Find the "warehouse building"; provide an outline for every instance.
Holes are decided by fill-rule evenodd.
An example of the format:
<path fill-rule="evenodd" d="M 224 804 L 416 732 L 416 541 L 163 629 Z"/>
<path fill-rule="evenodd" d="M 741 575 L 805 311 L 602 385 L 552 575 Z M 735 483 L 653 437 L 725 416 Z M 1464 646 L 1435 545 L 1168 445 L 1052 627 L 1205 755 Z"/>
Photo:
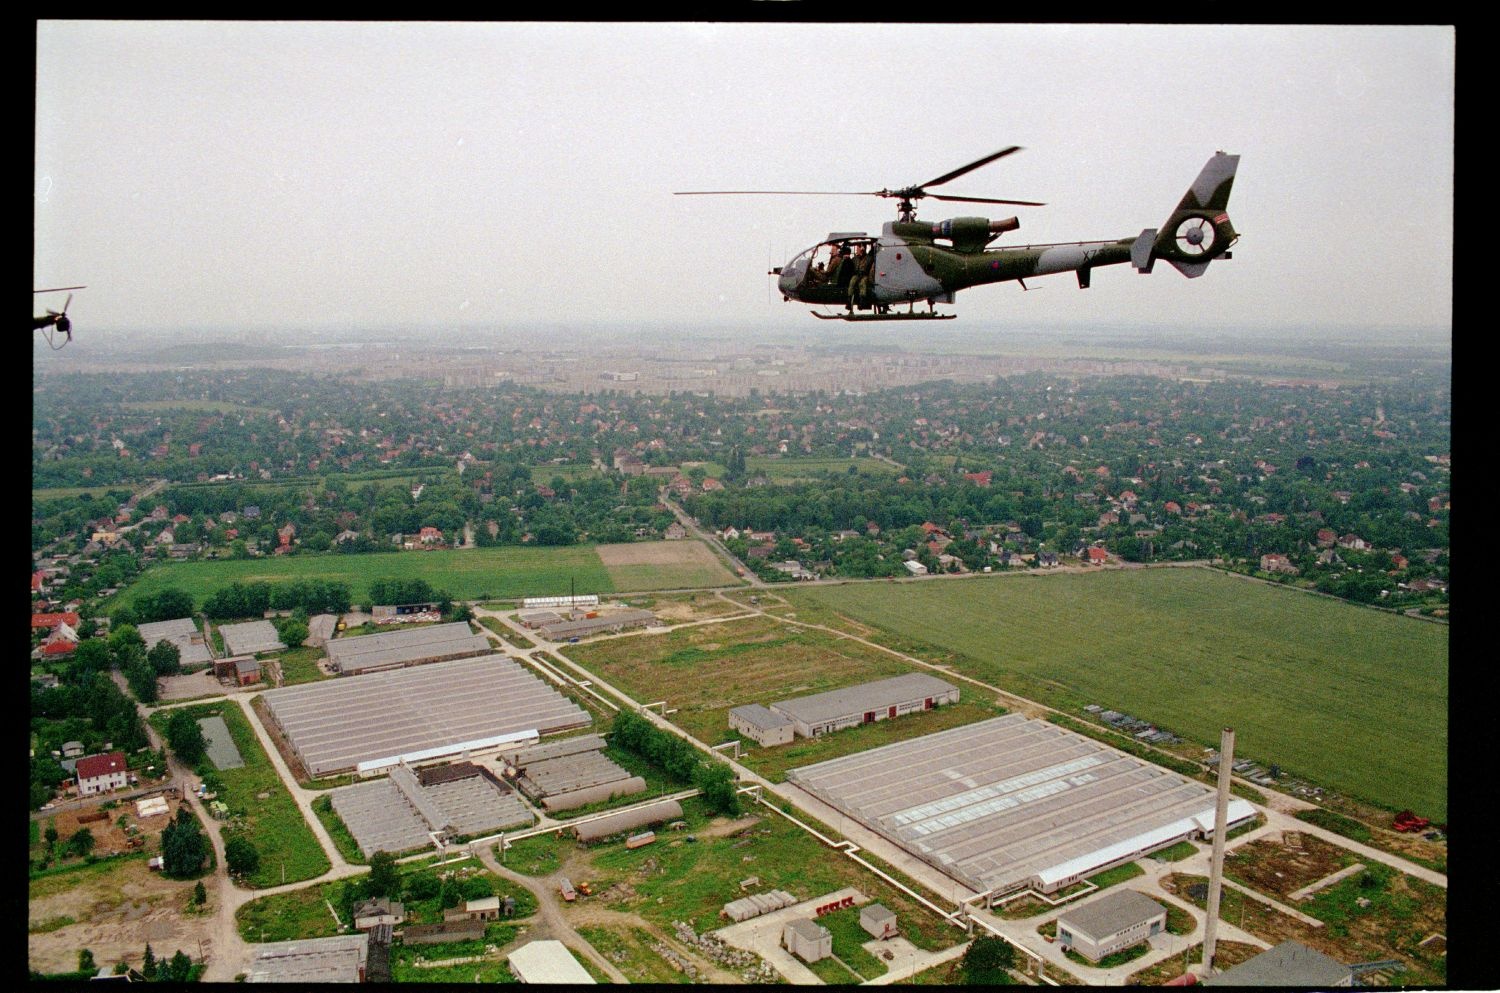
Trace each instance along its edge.
<path fill-rule="evenodd" d="M 560 941 L 548 939 L 529 942 L 509 954 L 508 961 L 511 972 L 520 983 L 575 984 L 591 985 L 596 983 L 592 976 L 573 956 L 566 946 Z"/>
<path fill-rule="evenodd" d="M 680 804 L 674 800 L 663 800 L 578 823 L 574 828 L 574 833 L 580 842 L 592 843 L 641 828 L 678 819 L 683 816 Z"/>
<path fill-rule="evenodd" d="M 651 611 L 636 609 L 627 609 L 600 614 L 594 617 L 584 617 L 543 624 L 538 631 L 543 638 L 553 641 L 563 641 L 606 633 L 613 633 L 636 627 L 650 625 L 657 620 Z"/>
<path fill-rule="evenodd" d="M 260 620 L 235 624 L 219 625 L 218 631 L 224 642 L 228 655 L 252 655 L 258 653 L 285 650 L 287 646 L 280 641 L 278 632 L 269 620 Z"/>
<path fill-rule="evenodd" d="M 732 708 L 728 714 L 729 728 L 765 746 L 771 746 L 790 743 L 795 735 L 795 725 L 791 718 L 758 704 L 749 704 Z"/>
<path fill-rule="evenodd" d="M 164 639 L 178 648 L 181 664 L 186 669 L 200 668 L 212 662 L 212 656 L 203 633 L 191 618 L 183 618 L 172 620 L 139 624 L 137 628 L 148 650 Z"/>
<path fill-rule="evenodd" d="M 485 637 L 474 633 L 467 622 L 460 621 L 436 626 L 394 631 L 332 640 L 327 643 L 326 652 L 332 670 L 341 675 L 356 675 L 427 664 L 491 653 L 493 649 Z"/>
<path fill-rule="evenodd" d="M 1103 896 L 1069 910 L 1057 919 L 1057 940 L 1064 950 L 1071 949 L 1090 961 L 1097 962 L 1107 956 L 1134 946 L 1165 930 L 1166 924 L 1166 909 L 1139 891 L 1128 889 L 1109 891 Z"/>
<path fill-rule="evenodd" d="M 592 719 L 584 710 L 517 663 L 502 656 L 489 655 L 270 690 L 262 695 L 272 724 L 285 736 L 292 750 L 312 778 L 356 769 L 372 774 L 405 761 L 409 763 L 497 751 L 503 745 L 590 725 Z"/>
<path fill-rule="evenodd" d="M 367 932 L 354 935 L 255 944 L 251 946 L 252 961 L 245 975 L 245 982 L 310 984 L 317 983 L 356 983 L 365 981 L 370 941 Z"/>
<path fill-rule="evenodd" d="M 1189 838 L 1205 838 L 1214 828 L 1216 798 L 1213 789 L 1044 721 L 1012 714 L 788 771 L 787 780 L 975 891 L 994 899 L 1029 887 L 1047 895 L 1086 877 Z M 1235 797 L 1229 801 L 1228 828 L 1254 818 L 1255 808 Z"/>
<path fill-rule="evenodd" d="M 1316 989 L 1349 987 L 1353 985 L 1353 974 L 1351 968 L 1323 953 L 1289 939 L 1220 974 L 1203 980 L 1204 986 L 1265 986 L 1285 988 L 1303 987 Z"/>
<path fill-rule="evenodd" d="M 506 774 L 514 779 L 521 792 L 550 812 L 573 809 L 592 803 L 646 791 L 646 780 L 623 769 L 603 754 L 604 740 L 596 734 L 582 735 L 512 751 L 501 751 L 506 763 Z"/>
<path fill-rule="evenodd" d="M 769 709 L 789 719 L 797 735 L 809 738 L 857 725 L 874 722 L 959 701 L 959 690 L 952 685 L 922 672 L 903 675 L 774 703 Z"/>

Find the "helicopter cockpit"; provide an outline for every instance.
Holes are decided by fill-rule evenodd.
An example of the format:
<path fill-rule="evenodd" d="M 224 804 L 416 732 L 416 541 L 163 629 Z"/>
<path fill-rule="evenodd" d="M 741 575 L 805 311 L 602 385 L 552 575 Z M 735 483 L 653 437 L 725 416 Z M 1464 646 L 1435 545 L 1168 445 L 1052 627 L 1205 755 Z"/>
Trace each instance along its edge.
<path fill-rule="evenodd" d="M 873 257 L 878 245 L 878 240 L 863 233 L 833 233 L 823 242 L 801 253 L 780 270 L 779 290 L 787 297 L 813 303 L 843 303 L 847 299 L 849 283 L 854 276 L 853 258 L 857 247 L 862 246 Z"/>

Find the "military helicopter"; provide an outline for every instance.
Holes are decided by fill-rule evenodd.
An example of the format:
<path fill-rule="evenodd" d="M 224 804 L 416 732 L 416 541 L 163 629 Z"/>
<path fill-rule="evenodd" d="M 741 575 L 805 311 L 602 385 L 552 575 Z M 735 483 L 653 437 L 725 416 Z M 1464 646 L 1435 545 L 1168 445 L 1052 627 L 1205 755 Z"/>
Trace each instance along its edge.
<path fill-rule="evenodd" d="M 44 330 L 49 346 L 55 350 L 64 347 L 71 342 L 71 322 L 66 313 L 73 297 L 70 291 L 61 312 L 48 309 L 46 314 L 34 316 L 34 330 Z M 85 289 L 84 285 L 68 287 L 34 290 L 34 294 L 52 293 Z M 58 335 L 63 336 L 60 344 L 55 341 Z"/>
<path fill-rule="evenodd" d="M 885 223 L 878 238 L 862 232 L 834 232 L 784 265 L 770 270 L 785 301 L 845 308 L 843 313 L 812 312 L 817 318 L 849 320 L 950 320 L 958 315 L 936 313 L 935 303 L 953 304 L 957 290 L 1015 279 L 1026 290 L 1026 278 L 1075 270 L 1079 288 L 1088 289 L 1093 268 L 1129 262 L 1140 273 L 1150 273 L 1157 258 L 1165 260 L 1189 278 L 1200 276 L 1214 259 L 1232 257 L 1229 250 L 1238 238 L 1225 211 L 1240 156 L 1216 152 L 1160 229 L 1147 228 L 1138 235 L 1114 240 L 1038 244 L 992 249 L 987 247 L 1001 234 L 1019 229 L 1018 218 L 957 217 L 933 223 L 917 221 L 915 204 L 922 199 L 1044 207 L 1037 202 L 936 194 L 927 191 L 1022 149 L 1012 145 L 924 183 L 880 191 L 685 191 L 676 195 L 871 195 L 897 200 L 897 220 Z M 914 309 L 920 299 L 929 304 L 927 313 Z M 902 302 L 909 306 L 904 312 L 891 309 Z"/>

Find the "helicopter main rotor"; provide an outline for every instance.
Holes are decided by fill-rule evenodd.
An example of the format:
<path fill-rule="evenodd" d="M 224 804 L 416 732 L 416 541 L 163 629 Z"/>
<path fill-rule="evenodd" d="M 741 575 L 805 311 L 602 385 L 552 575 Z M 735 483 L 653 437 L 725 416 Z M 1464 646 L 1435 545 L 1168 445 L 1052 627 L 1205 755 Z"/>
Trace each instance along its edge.
<path fill-rule="evenodd" d="M 673 195 L 817 195 L 821 196 L 844 195 L 864 196 L 868 195 L 897 199 L 898 220 L 905 222 L 915 221 L 915 202 L 928 197 L 941 201 L 1031 206 L 1042 206 L 1046 204 L 1031 201 L 947 195 L 928 192 L 927 187 L 941 185 L 996 160 L 1021 150 L 1021 146 L 1009 146 L 926 182 L 896 189 L 884 189 L 877 191 L 756 191 L 752 190 L 716 191 L 681 191 Z"/>

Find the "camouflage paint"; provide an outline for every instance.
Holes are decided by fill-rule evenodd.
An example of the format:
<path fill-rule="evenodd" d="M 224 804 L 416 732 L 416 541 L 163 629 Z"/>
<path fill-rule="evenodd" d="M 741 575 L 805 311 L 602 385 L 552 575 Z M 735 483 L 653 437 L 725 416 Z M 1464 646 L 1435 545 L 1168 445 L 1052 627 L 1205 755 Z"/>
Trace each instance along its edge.
<path fill-rule="evenodd" d="M 942 222 L 896 221 L 885 223 L 876 247 L 872 295 L 877 306 L 916 301 L 952 302 L 953 294 L 963 288 L 1071 271 L 1083 272 L 1098 267 L 1131 262 L 1135 236 L 1115 240 L 1021 246 L 963 251 L 935 243 L 936 232 L 946 226 L 969 231 L 989 223 L 985 218 L 957 218 Z M 1201 275 L 1211 261 L 1225 253 L 1237 236 L 1225 212 L 1240 156 L 1218 153 L 1210 159 L 1152 242 L 1150 259 L 1163 258 L 1189 278 Z M 788 300 L 843 307 L 848 303 L 846 287 L 803 284 L 815 250 L 824 245 L 851 237 L 868 240 L 868 236 L 838 233 L 799 255 L 781 270 L 778 287 Z"/>

